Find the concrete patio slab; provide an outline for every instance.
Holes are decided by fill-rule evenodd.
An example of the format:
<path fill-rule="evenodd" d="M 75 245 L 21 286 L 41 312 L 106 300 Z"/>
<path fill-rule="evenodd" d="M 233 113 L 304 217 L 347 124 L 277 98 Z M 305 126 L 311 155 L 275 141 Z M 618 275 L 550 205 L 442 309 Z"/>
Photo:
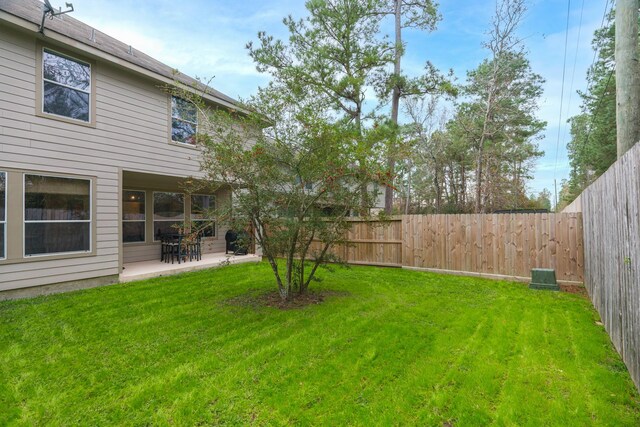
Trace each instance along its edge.
<path fill-rule="evenodd" d="M 190 261 L 174 264 L 162 262 L 157 260 L 129 263 L 123 265 L 124 269 L 119 278 L 121 282 L 126 282 L 176 274 L 191 271 L 203 269 L 219 267 L 230 264 L 237 264 L 251 262 L 260 262 L 262 258 L 259 256 L 250 254 L 246 255 L 235 255 L 220 253 L 213 253 L 209 254 L 203 254 L 201 261 Z"/>

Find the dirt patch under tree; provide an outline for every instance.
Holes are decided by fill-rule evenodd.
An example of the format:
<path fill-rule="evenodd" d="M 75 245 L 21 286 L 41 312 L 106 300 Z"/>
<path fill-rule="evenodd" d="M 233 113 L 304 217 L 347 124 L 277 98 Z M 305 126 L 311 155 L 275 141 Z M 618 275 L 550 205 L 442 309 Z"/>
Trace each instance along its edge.
<path fill-rule="evenodd" d="M 292 299 L 287 301 L 282 300 L 278 291 L 272 291 L 260 293 L 253 292 L 237 296 L 226 301 L 227 304 L 234 306 L 242 306 L 258 308 L 259 307 L 268 307 L 277 308 L 282 310 L 299 309 L 310 305 L 314 305 L 323 303 L 327 297 L 342 296 L 348 296 L 349 292 L 339 291 L 324 290 L 320 291 L 310 291 L 304 294 L 294 293 Z"/>

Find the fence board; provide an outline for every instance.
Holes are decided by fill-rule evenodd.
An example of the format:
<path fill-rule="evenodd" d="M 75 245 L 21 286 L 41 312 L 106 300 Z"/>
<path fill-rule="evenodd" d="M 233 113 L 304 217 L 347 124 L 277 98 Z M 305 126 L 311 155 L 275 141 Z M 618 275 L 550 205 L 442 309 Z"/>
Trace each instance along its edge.
<path fill-rule="evenodd" d="M 581 195 L 583 222 L 577 226 L 584 231 L 584 242 L 578 242 L 577 246 L 584 244 L 584 258 L 578 257 L 577 266 L 584 264 L 584 282 L 592 302 L 599 313 L 615 347 L 621 355 L 636 385 L 640 390 L 640 144 L 636 144 L 589 187 Z"/>

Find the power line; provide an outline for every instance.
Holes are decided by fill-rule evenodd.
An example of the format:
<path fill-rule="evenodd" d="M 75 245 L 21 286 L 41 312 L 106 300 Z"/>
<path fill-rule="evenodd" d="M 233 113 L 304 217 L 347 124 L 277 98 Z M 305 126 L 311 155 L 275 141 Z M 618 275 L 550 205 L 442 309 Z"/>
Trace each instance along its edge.
<path fill-rule="evenodd" d="M 603 97 L 600 97 L 593 114 L 591 117 L 591 124 L 588 128 L 586 137 L 584 141 L 584 145 L 588 144 L 588 142 L 593 125 L 600 109 Z M 600 27 L 598 31 L 604 29 L 607 18 L 614 6 L 614 3 L 607 0 L 604 9 Z M 594 52 L 591 65 L 588 69 L 588 72 L 594 68 L 600 50 L 600 46 L 595 46 Z M 607 93 L 614 70 L 611 70 L 606 82 L 604 92 Z M 554 170 L 554 183 L 557 169 L 558 147 L 556 149 L 556 164 Z M 590 82 L 587 87 L 587 94 L 591 91 L 594 83 Z M 584 0 L 582 1 L 581 22 L 584 8 Z M 576 57 L 574 60 L 574 73 L 575 71 L 575 60 L 577 60 L 577 47 L 576 49 Z M 573 76 L 572 78 L 572 82 L 571 86 L 573 86 Z M 565 50 L 566 52 L 566 45 Z"/>
<path fill-rule="evenodd" d="M 583 17 L 584 10 L 585 0 L 582 0 L 581 10 L 579 22 L 575 53 L 574 58 L 571 81 L 569 91 L 569 97 L 567 105 L 567 116 L 569 115 L 571 104 L 575 76 L 575 72 L 577 67 L 577 62 L 580 43 L 582 25 Z M 565 120 L 564 130 L 563 135 L 563 145 L 565 145 L 567 132 L 567 129 L 569 125 L 569 121 Z"/>
<path fill-rule="evenodd" d="M 554 183 L 556 179 L 559 148 L 560 138 L 562 127 L 563 97 L 564 99 L 564 88 L 566 68 L 567 50 L 568 46 L 569 26 L 570 20 L 571 0 L 568 0 L 565 39 L 563 66 L 562 76 L 561 93 L 560 107 L 559 112 L 558 127 L 558 131 L 556 147 L 556 151 L 554 171 Z M 557 199 L 556 204 L 557 206 Z"/>

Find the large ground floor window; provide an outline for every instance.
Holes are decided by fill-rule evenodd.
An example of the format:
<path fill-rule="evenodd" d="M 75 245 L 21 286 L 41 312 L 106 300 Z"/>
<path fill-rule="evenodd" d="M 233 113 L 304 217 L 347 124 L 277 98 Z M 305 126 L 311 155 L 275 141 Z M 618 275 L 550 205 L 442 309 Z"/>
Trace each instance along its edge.
<path fill-rule="evenodd" d="M 30 174 L 24 174 L 24 256 L 31 256 L 83 252 L 91 252 L 92 193 L 91 189 L 92 183 L 90 179 L 86 179 Z"/>
<path fill-rule="evenodd" d="M 184 200 L 184 194 L 173 192 L 153 192 L 153 218 L 154 240 L 159 241 L 163 235 L 168 234 L 177 233 L 179 228 L 184 222 L 185 217 Z"/>
<path fill-rule="evenodd" d="M 216 196 L 212 194 L 186 194 L 177 192 L 163 191 L 123 190 L 122 195 L 122 243 L 144 243 L 148 234 L 152 234 L 152 242 L 159 242 L 163 235 L 179 233 L 184 228 L 199 232 L 202 237 L 216 237 L 217 233 L 214 213 L 216 206 Z M 151 211 L 150 225 L 147 221 L 147 211 Z"/>
<path fill-rule="evenodd" d="M 192 228 L 199 231 L 203 237 L 212 237 L 216 236 L 216 224 L 213 220 L 216 201 L 215 195 L 191 195 L 191 215 L 190 217 Z"/>
<path fill-rule="evenodd" d="M 122 201 L 123 205 L 122 212 L 122 238 L 124 243 L 134 243 L 145 242 L 145 229 L 146 225 L 145 208 L 145 191 L 124 190 L 122 194 Z"/>

